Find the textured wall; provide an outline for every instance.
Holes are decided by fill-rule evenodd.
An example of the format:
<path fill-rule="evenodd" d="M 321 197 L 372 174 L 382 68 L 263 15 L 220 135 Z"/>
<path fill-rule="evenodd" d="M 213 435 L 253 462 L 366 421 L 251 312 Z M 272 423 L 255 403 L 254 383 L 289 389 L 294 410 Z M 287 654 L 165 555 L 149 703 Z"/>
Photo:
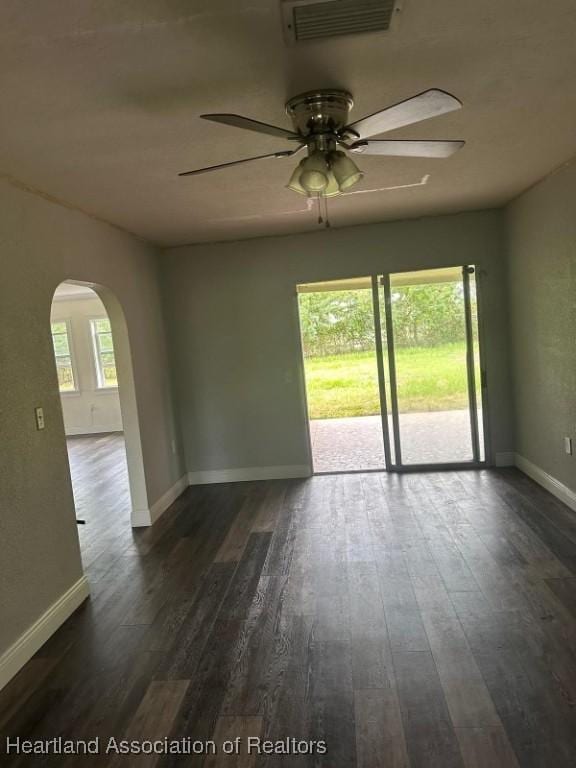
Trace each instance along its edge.
<path fill-rule="evenodd" d="M 168 249 L 162 257 L 163 288 L 172 352 L 172 364 L 189 471 L 304 465 L 309 463 L 295 287 L 300 282 L 341 278 L 381 271 L 473 263 L 482 269 L 488 383 L 490 390 L 492 450 L 505 451 L 512 449 L 508 365 L 504 246 L 501 213 L 491 211 L 318 232 L 314 234 Z"/>
<path fill-rule="evenodd" d="M 576 162 L 544 180 L 510 205 L 507 211 L 507 221 L 511 307 L 511 347 L 514 388 L 516 447 L 518 453 L 576 492 L 576 457 L 564 453 L 564 436 L 571 436 L 576 450 Z"/>
<path fill-rule="evenodd" d="M 182 475 L 178 456 L 171 451 L 171 442 L 175 438 L 157 279 L 156 251 L 128 235 L 20 189 L 0 183 L 0 634 L 0 655 L 82 575 L 50 328 L 50 311 L 54 289 L 65 279 L 96 282 L 112 290 L 123 306 L 130 337 L 149 504 L 159 498 Z M 37 432 L 34 421 L 34 406 L 43 405 L 47 429 Z"/>

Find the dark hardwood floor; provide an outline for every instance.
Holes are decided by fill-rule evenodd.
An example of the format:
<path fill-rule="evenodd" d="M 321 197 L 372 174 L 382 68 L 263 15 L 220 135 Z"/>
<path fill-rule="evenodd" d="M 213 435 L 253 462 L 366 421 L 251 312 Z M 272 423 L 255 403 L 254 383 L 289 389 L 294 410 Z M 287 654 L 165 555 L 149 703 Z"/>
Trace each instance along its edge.
<path fill-rule="evenodd" d="M 84 520 L 86 524 L 78 527 L 83 564 L 91 583 L 99 578 L 99 574 L 129 545 L 133 543 L 131 523 L 131 506 L 124 438 L 120 433 L 108 433 L 95 436 L 70 437 L 67 441 L 68 453 L 77 517 Z"/>
<path fill-rule="evenodd" d="M 5 758 L 3 765 L 251 766 L 358 766 L 362 768 L 572 768 L 576 763 L 576 515 L 515 470 L 394 475 L 379 474 L 324 476 L 302 481 L 259 482 L 189 488 L 152 529 L 130 530 L 125 473 L 118 458 L 122 442 L 111 438 L 96 440 L 93 454 L 79 442 L 72 447 L 72 468 L 80 514 L 87 518 L 82 544 L 93 595 L 0 694 L 0 731 L 24 737 L 159 739 L 165 737 L 223 740 L 258 735 L 268 739 L 327 740 L 327 755 L 105 757 Z"/>

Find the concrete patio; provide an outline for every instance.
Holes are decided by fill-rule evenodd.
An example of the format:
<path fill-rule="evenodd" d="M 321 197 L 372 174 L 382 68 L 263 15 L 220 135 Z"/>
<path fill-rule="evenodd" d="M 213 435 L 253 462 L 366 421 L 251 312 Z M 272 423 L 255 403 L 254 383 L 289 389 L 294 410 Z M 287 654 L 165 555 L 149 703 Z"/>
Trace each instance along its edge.
<path fill-rule="evenodd" d="M 381 419 L 379 415 L 336 419 L 311 420 L 310 427 L 315 472 L 380 469 L 385 468 Z M 469 412 L 465 410 L 426 412 L 400 414 L 400 425 L 403 464 L 457 462 L 470 461 L 472 457 Z M 392 421 L 389 416 L 389 427 L 392 442 Z"/>

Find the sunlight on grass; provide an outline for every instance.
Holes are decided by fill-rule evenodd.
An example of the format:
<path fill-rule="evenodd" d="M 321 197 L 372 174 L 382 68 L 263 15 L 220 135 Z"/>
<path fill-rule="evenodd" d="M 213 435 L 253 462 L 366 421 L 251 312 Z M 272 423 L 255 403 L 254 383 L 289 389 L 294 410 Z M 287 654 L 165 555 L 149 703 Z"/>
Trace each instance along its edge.
<path fill-rule="evenodd" d="M 466 368 L 465 362 L 466 350 L 464 342 L 426 348 L 422 347 L 398 348 L 396 354 L 399 412 L 454 410 L 468 408 Z M 370 352 L 361 352 L 333 356 L 307 358 L 305 362 L 308 402 L 311 418 L 316 419 L 374 415 L 380 412 L 378 381 L 375 354 Z"/>

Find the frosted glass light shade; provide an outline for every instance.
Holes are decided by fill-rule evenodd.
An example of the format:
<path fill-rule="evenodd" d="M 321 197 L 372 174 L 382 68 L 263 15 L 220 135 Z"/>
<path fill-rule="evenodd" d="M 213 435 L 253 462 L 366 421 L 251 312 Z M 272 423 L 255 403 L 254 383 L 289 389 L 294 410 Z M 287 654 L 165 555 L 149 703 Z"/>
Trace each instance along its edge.
<path fill-rule="evenodd" d="M 303 159 L 295 168 L 287 185 L 287 188 L 304 196 L 308 196 L 309 193 L 304 188 L 300 182 L 300 179 L 302 171 L 302 165 L 304 161 Z"/>
<path fill-rule="evenodd" d="M 314 152 L 302 161 L 301 165 L 300 184 L 309 194 L 314 194 L 323 193 L 327 187 L 329 182 L 329 169 L 326 157 L 322 152 Z"/>
<path fill-rule="evenodd" d="M 353 161 L 343 152 L 338 151 L 333 153 L 331 160 L 331 169 L 338 183 L 340 190 L 344 191 L 350 188 L 362 178 L 363 174 Z"/>
<path fill-rule="evenodd" d="M 334 197 L 340 195 L 342 191 L 334 173 L 329 166 L 325 156 L 320 153 L 315 153 L 321 158 L 313 157 L 312 163 L 310 163 L 310 157 L 304 158 L 295 168 L 286 187 L 291 190 L 301 195 L 310 197 L 319 195 L 325 197 Z M 302 178 L 305 173 L 313 174 L 318 173 L 325 177 L 326 181 L 325 186 L 323 178 L 318 181 L 323 185 L 321 189 L 315 190 L 306 189 Z M 306 181 L 310 181 L 309 176 Z M 311 177 L 313 182 L 315 177 Z M 320 171 L 317 170 L 320 165 Z"/>
<path fill-rule="evenodd" d="M 321 193 L 323 197 L 334 197 L 343 194 L 333 172 L 330 169 L 328 176 L 328 184 L 325 190 Z"/>

